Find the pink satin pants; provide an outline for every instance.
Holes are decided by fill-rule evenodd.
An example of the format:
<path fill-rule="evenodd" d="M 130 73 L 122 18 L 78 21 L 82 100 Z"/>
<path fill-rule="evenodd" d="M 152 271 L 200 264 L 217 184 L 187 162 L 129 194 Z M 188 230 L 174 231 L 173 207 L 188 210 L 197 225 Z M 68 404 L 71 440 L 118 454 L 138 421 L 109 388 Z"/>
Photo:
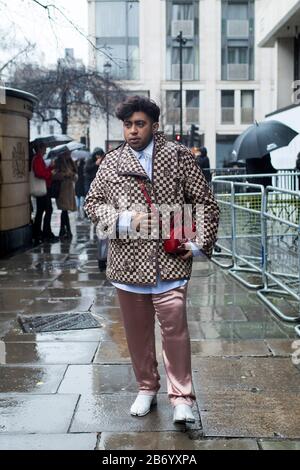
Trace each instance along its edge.
<path fill-rule="evenodd" d="M 167 378 L 168 394 L 173 406 L 180 404 L 193 405 L 195 398 L 192 387 L 191 356 L 190 336 L 188 329 L 186 309 L 187 285 L 162 294 L 137 294 L 117 289 L 118 296 L 124 324 L 128 346 L 134 371 L 141 394 L 152 395 L 156 394 L 160 388 L 160 377 L 157 369 L 158 365 L 156 357 L 155 338 L 155 314 L 161 327 L 163 359 Z"/>

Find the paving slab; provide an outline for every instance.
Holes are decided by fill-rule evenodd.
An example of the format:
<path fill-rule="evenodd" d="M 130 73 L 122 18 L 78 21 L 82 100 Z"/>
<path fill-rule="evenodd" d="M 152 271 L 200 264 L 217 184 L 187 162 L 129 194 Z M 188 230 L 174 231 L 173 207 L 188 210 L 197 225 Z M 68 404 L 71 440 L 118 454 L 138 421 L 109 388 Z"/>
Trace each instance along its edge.
<path fill-rule="evenodd" d="M 133 417 L 130 414 L 130 408 L 137 395 L 121 394 L 114 394 L 112 395 L 104 395 L 94 396 L 85 395 L 81 396 L 75 415 L 70 431 L 74 433 L 107 432 L 136 432 L 173 431 L 177 428 L 185 428 L 185 426 L 179 425 L 174 425 L 172 421 L 173 414 L 173 410 L 166 395 L 160 394 L 158 397 L 158 406 L 153 408 L 152 412 L 143 418 Z M 194 412 L 197 419 L 196 423 L 186 426 L 187 429 L 201 430 L 200 417 L 195 407 Z"/>
<path fill-rule="evenodd" d="M 63 394 L 74 393 L 86 394 L 90 395 L 94 394 L 98 395 L 102 393 L 110 394 L 115 393 L 126 392 L 137 393 L 138 389 L 133 370 L 131 365 L 96 365 L 77 366 L 69 366 L 64 378 L 59 388 L 58 392 Z M 167 390 L 165 373 L 161 365 L 159 371 L 161 378 L 161 392 L 166 392 Z"/>
<path fill-rule="evenodd" d="M 100 344 L 93 362 L 96 364 L 114 364 L 127 363 L 131 363 L 131 360 L 126 341 L 122 343 L 120 342 L 117 343 L 113 341 L 102 341 Z"/>
<path fill-rule="evenodd" d="M 191 341 L 192 356 L 193 360 L 198 357 L 230 357 L 234 356 L 239 357 L 245 356 L 246 357 L 253 356 L 255 357 L 260 356 L 264 357 L 268 356 L 272 356 L 272 354 L 263 340 L 245 340 L 241 341 L 235 340 L 232 341 L 228 340 L 200 340 L 200 341 Z"/>
<path fill-rule="evenodd" d="M 291 360 L 283 358 L 265 358 L 244 357 L 240 358 L 193 358 L 194 378 L 194 386 L 197 391 L 205 392 L 214 389 L 226 392 L 232 390 L 258 391 L 263 392 L 270 396 L 277 394 L 282 396 L 286 393 L 299 393 L 300 387 L 300 371 L 293 364 Z"/>
<path fill-rule="evenodd" d="M 82 342 L 78 343 L 68 343 L 64 342 L 60 343 L 44 342 L 38 343 L 5 343 L 6 353 L 6 364 L 86 364 L 91 363 L 93 359 L 98 346 L 97 342 L 93 343 L 89 342 L 85 343 Z"/>
<path fill-rule="evenodd" d="M 80 297 L 82 298 L 70 299 L 59 298 L 39 299 L 35 299 L 34 302 L 24 308 L 25 314 L 28 315 L 36 315 L 64 313 L 69 313 L 86 312 L 90 309 L 93 304 L 94 300 L 92 297 Z"/>
<path fill-rule="evenodd" d="M 267 345 L 272 352 L 273 356 L 286 357 L 291 357 L 292 355 L 295 351 L 292 347 L 293 343 L 294 343 L 294 339 L 281 340 L 277 339 L 273 339 L 269 338 L 270 339 L 266 340 Z"/>
<path fill-rule="evenodd" d="M 206 437 L 270 438 L 278 437 L 288 439 L 300 439 L 300 397 L 298 392 L 295 393 L 283 392 L 271 394 L 269 390 L 267 393 L 255 393 L 245 390 L 235 390 L 219 391 L 216 384 L 216 389 L 202 392 L 197 394 L 198 403 L 200 410 L 204 433 Z"/>
<path fill-rule="evenodd" d="M 192 432 L 172 432 L 164 433 L 162 432 L 110 433 L 105 432 L 101 434 L 101 438 L 98 446 L 98 450 L 159 450 L 175 451 L 193 450 L 197 451 L 212 450 L 249 450 L 254 451 L 259 449 L 256 441 L 247 439 L 242 440 L 234 439 L 227 440 L 223 439 L 195 439 Z"/>
<path fill-rule="evenodd" d="M 77 331 L 79 330 L 55 332 L 32 334 L 24 334 L 19 327 L 18 329 L 11 330 L 3 337 L 3 341 L 6 343 L 14 342 L 13 343 L 23 342 L 27 343 L 52 342 L 66 342 L 70 343 L 83 342 L 95 342 L 99 343 L 102 337 L 101 328 L 84 330 Z"/>
<path fill-rule="evenodd" d="M 238 321 L 236 322 L 244 321 L 248 321 L 246 316 L 242 311 L 241 307 L 237 306 L 231 306 L 229 307 L 188 307 L 187 312 L 188 318 L 190 321 L 205 322 L 217 322 L 221 321 L 225 322 L 229 321 L 231 322 Z"/>
<path fill-rule="evenodd" d="M 191 339 L 213 339 L 248 340 L 253 339 L 262 340 L 268 338 L 284 339 L 289 337 L 289 333 L 276 323 L 272 321 L 262 322 L 201 322 L 189 321 L 189 325 L 191 334 Z M 290 334 L 295 338 L 295 332 L 291 330 Z"/>
<path fill-rule="evenodd" d="M 280 440 L 282 441 L 271 440 L 265 441 L 267 440 L 260 440 L 259 442 L 261 447 L 263 450 L 267 450 L 290 451 L 299 451 L 300 449 L 300 441 Z"/>
<path fill-rule="evenodd" d="M 38 396 L 25 394 L 9 395 L 2 394 L 0 397 L 0 433 L 19 434 L 64 434 L 68 432 L 70 425 L 78 399 L 78 395 L 48 395 Z"/>
<path fill-rule="evenodd" d="M 91 451 L 95 450 L 97 442 L 97 434 L 71 434 L 25 435 L 17 435 L 13 434 L 11 435 L 0 435 L 0 450 L 15 450 L 26 451 L 30 450 L 37 451 L 42 451 L 46 450 L 53 451 L 67 450 L 72 451 Z"/>
<path fill-rule="evenodd" d="M 2 366 L 0 369 L 0 393 L 9 393 L 52 394 L 56 393 L 66 371 L 66 366 L 27 367 L 18 367 Z"/>

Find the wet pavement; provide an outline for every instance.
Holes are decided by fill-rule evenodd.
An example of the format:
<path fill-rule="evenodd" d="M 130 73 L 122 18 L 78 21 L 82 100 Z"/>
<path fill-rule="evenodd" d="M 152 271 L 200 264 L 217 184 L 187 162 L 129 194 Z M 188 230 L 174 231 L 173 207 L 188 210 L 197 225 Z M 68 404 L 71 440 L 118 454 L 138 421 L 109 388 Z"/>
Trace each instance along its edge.
<path fill-rule="evenodd" d="M 286 324 L 276 319 L 258 299 L 255 292 L 248 290 L 212 263 L 195 262 L 188 297 L 188 314 L 192 343 L 192 359 L 194 387 L 197 400 L 194 410 L 196 421 L 195 425 L 175 426 L 172 422 L 172 409 L 168 402 L 159 335 L 157 330 L 157 349 L 162 381 L 157 407 L 148 416 L 138 419 L 130 416 L 129 410 L 136 393 L 135 379 L 132 371 L 114 288 L 98 270 L 96 242 L 88 221 L 78 221 L 72 216 L 74 238 L 71 243 L 46 244 L 0 262 L 0 449 L 66 449 L 131 450 L 135 449 L 184 450 L 240 449 L 245 450 L 283 449 L 300 450 L 300 368 L 292 362 L 293 343 L 297 338 L 293 325 Z M 35 334 L 24 334 L 17 320 L 18 314 L 41 315 L 91 312 L 100 323 L 99 329 Z M 58 231 L 58 213 L 54 215 L 54 232 Z"/>

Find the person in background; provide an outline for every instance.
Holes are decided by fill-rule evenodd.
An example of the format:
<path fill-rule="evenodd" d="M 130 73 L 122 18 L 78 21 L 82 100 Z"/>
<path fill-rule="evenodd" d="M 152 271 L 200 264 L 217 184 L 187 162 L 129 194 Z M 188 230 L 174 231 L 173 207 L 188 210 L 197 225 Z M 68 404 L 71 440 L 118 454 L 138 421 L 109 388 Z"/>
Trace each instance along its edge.
<path fill-rule="evenodd" d="M 249 175 L 261 175 L 276 174 L 277 170 L 273 167 L 270 154 L 269 153 L 260 158 L 246 159 L 246 173 Z M 272 176 L 261 176 L 250 178 L 247 181 L 251 184 L 262 185 L 265 187 L 272 186 Z M 255 193 L 255 188 L 248 188 L 253 190 Z"/>
<path fill-rule="evenodd" d="M 61 210 L 61 223 L 59 235 L 60 239 L 64 239 L 71 240 L 73 236 L 71 230 L 68 211 L 73 211 L 74 213 L 77 209 L 75 195 L 75 183 L 77 180 L 77 167 L 72 159 L 70 151 L 64 151 L 55 161 L 55 171 L 53 177 L 53 179 L 61 181 L 59 195 L 56 201 L 58 210 Z"/>
<path fill-rule="evenodd" d="M 78 219 L 83 219 L 84 215 L 83 209 L 84 199 L 86 195 L 85 186 L 85 177 L 84 173 L 85 169 L 85 159 L 81 159 L 77 161 L 77 163 L 78 179 L 75 185 L 75 191 L 77 203 L 77 215 Z"/>
<path fill-rule="evenodd" d="M 201 147 L 199 152 L 196 158 L 197 163 L 202 170 L 203 172 L 207 182 L 210 183 L 211 181 L 210 162 L 208 155 L 207 148 L 205 147 Z"/>
<path fill-rule="evenodd" d="M 33 226 L 33 233 L 34 245 L 44 242 L 55 243 L 59 241 L 59 238 L 54 235 L 51 229 L 51 219 L 53 211 L 50 190 L 52 182 L 53 166 L 47 167 L 44 158 L 46 151 L 46 146 L 42 143 L 34 145 L 35 154 L 32 159 L 31 167 L 36 177 L 46 181 L 47 191 L 47 195 L 36 198 L 37 208 L 36 214 Z M 42 228 L 42 221 L 43 223 L 43 231 Z"/>
<path fill-rule="evenodd" d="M 105 153 L 102 148 L 95 148 L 90 159 L 88 159 L 85 165 L 85 171 L 84 169 L 85 179 L 85 193 L 87 194 L 89 190 L 92 183 L 96 177 L 97 172 L 102 161 L 104 159 Z"/>

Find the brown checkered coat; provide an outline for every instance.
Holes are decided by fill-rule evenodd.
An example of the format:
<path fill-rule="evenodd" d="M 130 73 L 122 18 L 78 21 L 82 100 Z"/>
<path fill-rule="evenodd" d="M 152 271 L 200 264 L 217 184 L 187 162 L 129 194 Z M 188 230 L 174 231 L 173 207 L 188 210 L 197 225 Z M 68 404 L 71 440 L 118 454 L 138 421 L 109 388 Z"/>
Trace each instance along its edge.
<path fill-rule="evenodd" d="M 88 193 L 85 204 L 85 210 L 93 222 L 98 225 L 98 232 L 104 231 L 103 238 L 114 233 L 118 218 L 120 213 L 136 204 L 147 207 L 139 183 L 139 178 L 147 179 L 147 188 L 153 202 L 159 205 L 164 204 L 172 205 L 197 204 L 204 204 L 204 216 L 201 220 L 201 229 L 193 240 L 210 258 L 216 239 L 219 220 L 219 209 L 203 175 L 202 170 L 198 167 L 192 154 L 186 147 L 173 143 L 167 143 L 165 136 L 158 132 L 155 136 L 155 142 L 152 184 L 149 180 L 145 171 L 127 144 L 107 154 Z M 109 245 L 107 275 L 109 280 L 125 284 L 146 285 L 156 285 L 158 270 L 162 280 L 176 280 L 191 277 L 193 259 L 183 261 L 179 256 L 167 254 L 164 250 L 162 240 L 152 240 L 128 239 L 111 239 Z"/>

